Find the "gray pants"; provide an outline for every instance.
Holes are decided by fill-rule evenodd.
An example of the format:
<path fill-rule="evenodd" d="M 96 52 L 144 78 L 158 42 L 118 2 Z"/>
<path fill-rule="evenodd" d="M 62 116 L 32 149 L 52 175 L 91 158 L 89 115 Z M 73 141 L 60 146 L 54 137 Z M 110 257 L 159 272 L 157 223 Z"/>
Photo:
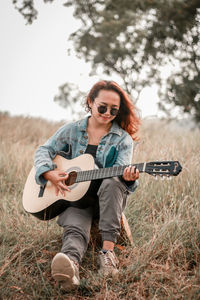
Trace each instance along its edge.
<path fill-rule="evenodd" d="M 102 241 L 113 241 L 115 244 L 120 233 L 120 226 L 121 216 L 124 209 L 126 205 L 127 193 L 126 188 L 122 182 L 117 178 L 111 178 L 103 180 L 97 193 L 95 201 L 98 201 L 99 209 L 99 230 L 102 237 Z M 61 251 L 66 254 L 72 259 L 80 264 L 81 261 L 87 249 L 89 241 L 90 235 L 90 231 L 93 218 L 95 212 L 94 209 L 95 205 L 91 205 L 87 208 L 71 207 L 67 208 L 64 212 L 60 214 L 58 220 L 58 224 L 64 228 L 63 239 L 63 243 Z"/>

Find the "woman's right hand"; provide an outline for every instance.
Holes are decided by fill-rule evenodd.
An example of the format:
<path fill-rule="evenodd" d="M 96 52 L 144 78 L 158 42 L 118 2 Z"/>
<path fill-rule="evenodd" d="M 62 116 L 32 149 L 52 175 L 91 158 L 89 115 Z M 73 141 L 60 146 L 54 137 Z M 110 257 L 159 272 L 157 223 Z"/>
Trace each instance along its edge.
<path fill-rule="evenodd" d="M 51 181 L 51 183 L 55 186 L 56 190 L 56 196 L 58 196 L 59 192 L 64 196 L 65 196 L 65 191 L 69 191 L 70 193 L 70 190 L 66 184 L 65 185 L 65 180 L 67 180 L 69 176 L 67 173 L 57 169 L 55 170 L 51 170 L 44 173 L 43 172 L 43 177 L 47 180 Z"/>

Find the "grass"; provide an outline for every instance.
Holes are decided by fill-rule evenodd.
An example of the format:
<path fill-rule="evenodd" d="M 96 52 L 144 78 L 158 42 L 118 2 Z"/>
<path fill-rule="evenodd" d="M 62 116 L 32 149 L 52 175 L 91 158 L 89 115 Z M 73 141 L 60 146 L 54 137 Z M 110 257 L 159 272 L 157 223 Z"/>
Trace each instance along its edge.
<path fill-rule="evenodd" d="M 200 174 L 199 170 L 200 162 L 200 133 L 198 129 L 188 130 L 163 121 L 145 121 L 141 130 L 141 140 L 136 146 L 134 156 L 134 162 L 140 162 L 158 160 L 179 160 L 184 168 L 181 174 L 169 181 L 155 180 L 147 174 L 141 174 L 139 187 L 129 200 L 126 212 L 133 235 L 134 246 L 128 246 L 122 251 L 116 249 L 120 263 L 120 272 L 118 280 L 103 279 L 97 275 L 97 250 L 91 243 L 84 259 L 80 270 L 81 282 L 80 288 L 74 292 L 63 293 L 51 278 L 50 266 L 53 256 L 60 250 L 62 232 L 54 220 L 47 222 L 42 222 L 24 212 L 21 201 L 24 183 L 33 163 L 33 156 L 37 146 L 43 143 L 61 124 L 51 124 L 44 120 L 20 117 L 11 117 L 5 114 L 0 114 L 0 141 L 1 145 L 0 160 L 0 282 L 0 300 L 15 299 L 49 299 L 53 300 L 62 299 L 140 299 L 200 299 L 200 293 Z"/>

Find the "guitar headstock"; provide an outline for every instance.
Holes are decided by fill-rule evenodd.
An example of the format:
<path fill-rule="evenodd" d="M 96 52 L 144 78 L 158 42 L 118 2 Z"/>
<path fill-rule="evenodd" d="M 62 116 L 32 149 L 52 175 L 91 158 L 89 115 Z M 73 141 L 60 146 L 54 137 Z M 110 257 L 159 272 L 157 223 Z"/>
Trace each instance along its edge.
<path fill-rule="evenodd" d="M 150 162 L 146 163 L 145 170 L 145 172 L 151 175 L 156 176 L 168 176 L 166 177 L 172 176 L 176 176 L 181 172 L 182 168 L 179 162 L 180 161 L 156 161 L 154 162 Z"/>

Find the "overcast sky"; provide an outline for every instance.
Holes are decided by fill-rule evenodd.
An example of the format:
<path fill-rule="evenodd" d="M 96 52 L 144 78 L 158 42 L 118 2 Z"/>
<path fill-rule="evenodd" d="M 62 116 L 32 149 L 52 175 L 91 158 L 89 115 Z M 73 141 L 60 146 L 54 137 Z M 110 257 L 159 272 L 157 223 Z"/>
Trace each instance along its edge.
<path fill-rule="evenodd" d="M 89 76 L 90 69 L 90 65 L 85 63 L 84 60 L 80 60 L 73 55 L 69 56 L 66 49 L 70 47 L 68 39 L 70 34 L 80 27 L 80 22 L 74 19 L 72 8 L 67 8 L 62 5 L 65 1 L 58 0 L 51 4 L 44 4 L 42 0 L 35 1 L 39 12 L 37 20 L 31 25 L 24 25 L 27 23 L 14 7 L 10 1 L 6 0 L 0 0 L 0 35 L 1 39 L 0 56 L 0 111 L 8 111 L 13 115 L 37 116 L 56 121 L 61 120 L 67 120 L 71 117 L 67 115 L 66 111 L 53 101 L 54 96 L 58 93 L 58 87 L 65 82 L 69 82 L 77 84 L 80 89 L 87 92 L 91 87 L 99 78 Z M 155 89 L 144 89 L 138 105 L 143 117 L 154 115 L 158 114 L 157 105 L 158 98 Z M 112 79 L 117 81 L 117 78 L 113 76 Z"/>

